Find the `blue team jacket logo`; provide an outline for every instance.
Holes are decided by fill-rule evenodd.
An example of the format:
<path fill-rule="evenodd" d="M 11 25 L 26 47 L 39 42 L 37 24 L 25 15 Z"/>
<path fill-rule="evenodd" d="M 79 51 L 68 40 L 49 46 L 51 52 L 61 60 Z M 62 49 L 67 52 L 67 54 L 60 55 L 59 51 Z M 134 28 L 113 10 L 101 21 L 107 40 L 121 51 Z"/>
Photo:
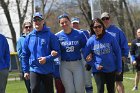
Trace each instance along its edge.
<path fill-rule="evenodd" d="M 45 45 L 46 43 L 45 39 L 41 39 L 41 45 Z"/>
<path fill-rule="evenodd" d="M 93 48 L 95 54 L 99 55 L 108 54 L 111 52 L 111 47 L 109 43 L 98 43 L 100 44 L 95 44 Z"/>

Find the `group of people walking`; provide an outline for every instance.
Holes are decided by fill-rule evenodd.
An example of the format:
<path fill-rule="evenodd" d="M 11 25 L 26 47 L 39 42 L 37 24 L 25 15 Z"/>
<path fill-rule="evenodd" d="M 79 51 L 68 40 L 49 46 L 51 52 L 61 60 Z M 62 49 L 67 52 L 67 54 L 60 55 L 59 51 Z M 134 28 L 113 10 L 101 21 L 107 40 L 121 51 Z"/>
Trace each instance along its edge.
<path fill-rule="evenodd" d="M 30 21 L 23 24 L 23 33 L 17 43 L 17 50 L 21 64 L 22 73 L 28 93 L 54 93 L 54 84 L 55 84 L 56 92 L 59 93 L 93 93 L 94 90 L 92 84 L 92 79 L 91 74 L 93 74 L 97 88 L 97 93 L 104 93 L 104 87 L 105 83 L 108 93 L 115 93 L 116 89 L 118 93 L 125 93 L 123 83 L 122 84 L 123 79 L 123 75 L 124 63 L 128 57 L 129 49 L 127 40 L 125 35 L 121 29 L 111 23 L 111 18 L 110 14 L 106 12 L 102 13 L 101 18 L 95 18 L 92 22 L 90 26 L 90 31 L 80 29 L 79 22 L 80 24 L 80 19 L 76 17 L 70 19 L 67 14 L 63 14 L 58 17 L 58 21 L 62 30 L 55 34 L 52 33 L 50 28 L 46 26 L 42 13 L 36 12 L 33 16 L 33 26 Z M 5 56 L 2 58 L 0 57 L 1 62 L 8 62 L 10 61 L 9 49 L 5 39 L 5 43 L 0 41 L 0 47 L 0 48 L 4 49 L 1 55 Z M 136 55 L 135 49 L 139 49 L 135 44 L 137 45 L 138 39 L 131 43 L 134 44 L 131 50 L 132 57 L 132 62 L 135 66 L 137 62 L 140 55 L 138 52 Z M 0 92 L 4 93 L 5 86 L 3 89 L 0 82 Z M 0 65 L 0 74 L 6 72 L 2 71 L 3 67 Z M 8 69 L 8 63 L 5 65 L 4 70 Z M 138 88 L 137 83 L 135 87 L 136 90 Z M 4 78 L 1 75 L 0 75 L 0 78 Z M 3 43 L 3 46 L 1 46 L 1 43 Z M 137 73 L 137 78 L 139 75 Z M 55 83 L 53 83 L 54 78 Z M 5 59 L 5 57 L 9 57 Z M 33 27 L 34 24 L 34 29 Z M 0 38 L 1 39 L 2 35 Z M 6 82 L 5 85 L 6 87 Z"/>

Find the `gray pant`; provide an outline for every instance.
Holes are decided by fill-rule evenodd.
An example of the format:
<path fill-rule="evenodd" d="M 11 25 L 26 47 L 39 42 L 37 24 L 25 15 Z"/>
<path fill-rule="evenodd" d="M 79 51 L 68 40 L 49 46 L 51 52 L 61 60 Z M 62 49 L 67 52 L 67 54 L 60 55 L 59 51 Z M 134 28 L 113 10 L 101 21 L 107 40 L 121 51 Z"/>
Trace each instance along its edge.
<path fill-rule="evenodd" d="M 87 71 L 85 67 L 86 62 L 82 57 L 82 62 L 84 73 L 85 85 L 86 93 L 93 93 L 92 81 L 92 77 L 91 74 L 92 74 L 91 70 L 89 71 Z"/>
<path fill-rule="evenodd" d="M 0 93 L 5 93 L 5 89 L 6 89 L 7 82 L 9 71 L 8 69 L 3 69 L 1 70 L 0 71 Z"/>
<path fill-rule="evenodd" d="M 62 61 L 60 67 L 60 74 L 62 82 L 65 88 L 66 93 L 84 93 L 85 89 L 84 83 L 83 68 L 81 61 L 81 60 L 77 61 L 73 61 L 65 62 L 67 61 Z"/>

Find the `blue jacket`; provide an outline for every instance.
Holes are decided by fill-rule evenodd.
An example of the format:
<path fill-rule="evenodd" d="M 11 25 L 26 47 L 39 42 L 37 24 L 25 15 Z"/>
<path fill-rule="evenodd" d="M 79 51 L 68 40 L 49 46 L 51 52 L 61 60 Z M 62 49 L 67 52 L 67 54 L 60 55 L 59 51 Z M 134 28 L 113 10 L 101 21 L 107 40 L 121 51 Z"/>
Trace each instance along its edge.
<path fill-rule="evenodd" d="M 92 58 L 93 58 L 91 62 L 87 62 L 94 68 L 92 69 L 93 73 L 100 72 L 110 72 L 114 71 L 121 72 L 122 70 L 121 54 L 120 48 L 115 38 L 108 33 L 105 33 L 103 37 L 99 39 L 97 39 L 95 35 L 92 35 L 87 42 L 85 49 L 84 57 L 86 58 L 88 54 L 89 55 L 91 53 L 93 54 Z M 103 67 L 103 69 L 99 71 L 98 69 L 97 71 L 97 67 L 100 65 L 104 66 Z"/>
<path fill-rule="evenodd" d="M 81 29 L 82 32 L 83 30 L 83 33 L 88 41 L 88 38 L 89 40 L 90 35 L 88 31 L 86 30 Z"/>
<path fill-rule="evenodd" d="M 61 46 L 61 60 L 64 61 L 71 61 L 80 60 L 81 58 L 81 48 L 85 47 L 86 41 L 85 35 L 82 33 L 84 32 L 74 29 L 73 28 L 70 34 L 66 34 L 63 30 L 57 33 L 56 35 L 58 38 L 60 42 Z"/>
<path fill-rule="evenodd" d="M 30 34 L 26 36 L 24 44 L 22 58 L 23 56 L 23 71 L 25 72 L 29 72 L 29 70 L 33 72 L 39 73 L 42 74 L 46 74 L 51 73 L 53 72 L 53 68 L 54 62 L 53 60 L 60 54 L 60 45 L 56 36 L 50 32 L 50 29 L 44 25 L 43 29 L 40 31 L 36 31 L 36 29 L 35 29 L 31 32 L 30 33 Z M 42 65 L 42 64 L 39 63 L 38 58 L 41 57 L 46 57 L 46 63 Z M 58 55 L 54 57 L 52 56 L 51 55 L 51 51 L 54 50 L 58 52 Z"/>
<path fill-rule="evenodd" d="M 20 60 L 21 60 L 22 56 L 22 48 L 24 44 L 25 36 L 23 34 L 19 39 L 17 43 L 17 49 L 16 47 L 18 55 Z"/>
<path fill-rule="evenodd" d="M 22 65 L 22 49 L 24 45 L 24 42 L 26 35 L 23 34 L 19 39 L 17 43 L 17 47 L 16 47 L 19 58 L 19 59 L 21 63 L 21 64 L 20 64 L 22 68 L 21 71 L 23 69 Z"/>
<path fill-rule="evenodd" d="M 86 39 L 86 43 L 87 41 L 90 37 L 90 35 L 88 31 L 86 30 L 81 29 L 81 30 L 83 33 Z M 82 48 L 82 54 L 84 54 L 84 48 L 86 47 Z"/>
<path fill-rule="evenodd" d="M 128 42 L 124 33 L 122 30 L 114 25 L 110 25 L 106 30 L 106 31 L 116 38 L 117 42 L 118 41 L 121 51 L 122 56 L 128 57 L 129 51 L 129 49 Z"/>
<path fill-rule="evenodd" d="M 0 50 L 1 48 L 0 57 L 0 70 L 7 68 L 9 68 L 10 64 L 10 55 L 9 46 L 7 41 L 5 37 L 1 34 L 0 35 Z"/>

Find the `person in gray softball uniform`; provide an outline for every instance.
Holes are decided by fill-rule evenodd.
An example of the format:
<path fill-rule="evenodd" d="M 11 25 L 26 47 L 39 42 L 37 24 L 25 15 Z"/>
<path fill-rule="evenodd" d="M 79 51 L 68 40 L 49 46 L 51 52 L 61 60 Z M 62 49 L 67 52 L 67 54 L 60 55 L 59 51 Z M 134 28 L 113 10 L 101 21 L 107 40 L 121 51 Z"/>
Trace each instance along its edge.
<path fill-rule="evenodd" d="M 63 29 L 56 34 L 56 35 L 58 38 L 60 43 L 61 55 L 61 59 L 60 72 L 60 76 L 63 84 L 65 88 L 66 93 L 85 93 L 84 82 L 84 76 L 83 67 L 81 58 L 82 60 L 81 53 L 81 49 L 85 46 L 86 42 L 86 39 L 84 35 L 81 31 L 71 28 L 71 23 L 69 18 L 67 14 L 63 14 L 58 17 L 58 19 L 59 23 L 62 28 Z"/>

